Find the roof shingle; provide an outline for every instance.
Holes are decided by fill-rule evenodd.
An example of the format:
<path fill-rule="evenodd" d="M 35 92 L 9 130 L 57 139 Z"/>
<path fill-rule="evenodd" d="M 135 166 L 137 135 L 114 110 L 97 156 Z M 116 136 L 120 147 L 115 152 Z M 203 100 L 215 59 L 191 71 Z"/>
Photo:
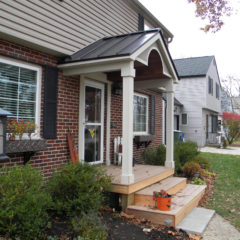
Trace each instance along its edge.
<path fill-rule="evenodd" d="M 185 77 L 204 76 L 206 75 L 209 68 L 210 64 L 214 58 L 214 56 L 207 56 L 203 57 L 199 57 L 187 58 L 177 59 L 173 60 L 179 76 L 181 78 Z"/>

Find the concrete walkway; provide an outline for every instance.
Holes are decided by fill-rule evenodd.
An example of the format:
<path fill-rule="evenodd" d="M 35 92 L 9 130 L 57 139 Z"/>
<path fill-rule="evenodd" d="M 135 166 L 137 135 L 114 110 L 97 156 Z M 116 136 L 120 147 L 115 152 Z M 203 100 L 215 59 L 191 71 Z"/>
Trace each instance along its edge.
<path fill-rule="evenodd" d="M 210 222 L 203 236 L 202 240 L 240 240 L 240 232 L 233 226 L 227 221 L 219 215 L 217 214 L 215 214 L 215 215 Z"/>
<path fill-rule="evenodd" d="M 199 149 L 201 150 L 199 151 L 204 152 L 214 153 L 223 154 L 236 155 L 240 155 L 240 147 L 228 147 L 225 149 L 213 147 L 204 147 Z"/>

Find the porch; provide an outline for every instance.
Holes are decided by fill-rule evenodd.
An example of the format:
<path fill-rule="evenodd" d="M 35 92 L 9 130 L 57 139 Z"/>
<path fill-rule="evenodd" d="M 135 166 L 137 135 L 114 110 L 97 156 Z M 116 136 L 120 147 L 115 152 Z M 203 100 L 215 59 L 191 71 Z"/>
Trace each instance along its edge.
<path fill-rule="evenodd" d="M 118 116 L 121 120 L 121 130 L 118 136 L 122 137 L 122 143 L 121 168 L 118 167 L 115 175 L 120 189 L 120 185 L 124 186 L 124 192 L 132 192 L 126 187 L 144 182 L 148 177 L 143 177 L 142 180 L 135 176 L 136 172 L 133 167 L 134 149 L 134 145 L 133 140 L 136 135 L 133 128 L 134 122 L 133 114 L 134 106 L 134 97 L 135 91 L 151 91 L 161 95 L 162 92 L 166 92 L 167 98 L 166 125 L 167 129 L 166 144 L 166 155 L 165 168 L 173 172 L 174 167 L 173 152 L 173 125 L 174 93 L 174 83 L 178 83 L 178 77 L 164 38 L 160 29 L 156 29 L 146 31 L 104 38 L 99 40 L 83 49 L 68 57 L 58 66 L 63 70 L 63 74 L 67 76 L 80 76 L 79 131 L 79 160 L 93 163 L 105 163 L 109 167 L 112 163 L 112 140 L 113 132 L 111 128 L 112 124 L 112 115 L 115 114 L 111 109 L 112 105 L 112 90 L 114 86 L 118 85 L 122 90 L 121 96 L 118 100 L 121 107 L 121 112 Z M 144 129 L 138 133 L 141 137 L 144 134 L 154 136 L 157 130 L 151 124 L 155 122 L 154 113 L 155 109 L 159 108 L 149 96 L 151 103 L 152 114 L 148 119 L 148 105 L 145 109 L 144 120 Z M 164 173 L 161 169 L 160 174 Z M 158 144 L 162 143 L 158 140 Z M 87 158 L 91 158 L 90 162 Z"/>
<path fill-rule="evenodd" d="M 170 169 L 162 166 L 144 165 L 140 164 L 136 164 L 133 168 L 133 173 L 135 178 L 133 183 L 129 183 L 123 184 L 121 182 L 121 166 L 109 165 L 111 166 L 105 166 L 106 171 L 107 175 L 111 176 L 112 178 L 112 183 L 113 187 L 112 192 L 123 194 L 131 194 L 137 191 L 146 187 L 162 180 L 174 174 L 174 169 Z"/>

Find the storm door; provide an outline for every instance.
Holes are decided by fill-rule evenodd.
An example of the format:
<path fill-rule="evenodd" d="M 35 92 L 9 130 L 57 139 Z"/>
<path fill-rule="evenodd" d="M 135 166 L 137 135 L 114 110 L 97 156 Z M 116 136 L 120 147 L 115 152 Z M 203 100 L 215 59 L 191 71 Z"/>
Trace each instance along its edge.
<path fill-rule="evenodd" d="M 91 81 L 85 81 L 85 87 L 84 91 L 85 99 L 84 122 L 83 126 L 84 128 L 84 161 L 90 163 L 99 163 L 103 162 L 103 138 L 104 116 L 104 86 L 103 84 Z"/>

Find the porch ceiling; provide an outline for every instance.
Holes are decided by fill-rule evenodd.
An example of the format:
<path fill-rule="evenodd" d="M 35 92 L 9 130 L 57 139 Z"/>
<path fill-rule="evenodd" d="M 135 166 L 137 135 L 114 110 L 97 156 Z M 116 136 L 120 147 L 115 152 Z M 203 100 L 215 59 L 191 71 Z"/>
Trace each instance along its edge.
<path fill-rule="evenodd" d="M 81 50 L 66 58 L 59 64 L 59 68 L 62 68 L 65 75 L 74 75 L 87 74 L 95 72 L 103 72 L 108 73 L 108 76 L 116 81 L 122 75 L 120 73 L 124 65 L 128 64 L 130 61 L 134 61 L 134 67 L 136 70 L 136 76 L 135 80 L 138 81 L 150 79 L 171 79 L 176 82 L 178 81 L 178 76 L 172 59 L 167 46 L 164 40 L 160 29 L 154 29 L 145 31 L 110 37 L 107 37 L 99 40 Z"/>

